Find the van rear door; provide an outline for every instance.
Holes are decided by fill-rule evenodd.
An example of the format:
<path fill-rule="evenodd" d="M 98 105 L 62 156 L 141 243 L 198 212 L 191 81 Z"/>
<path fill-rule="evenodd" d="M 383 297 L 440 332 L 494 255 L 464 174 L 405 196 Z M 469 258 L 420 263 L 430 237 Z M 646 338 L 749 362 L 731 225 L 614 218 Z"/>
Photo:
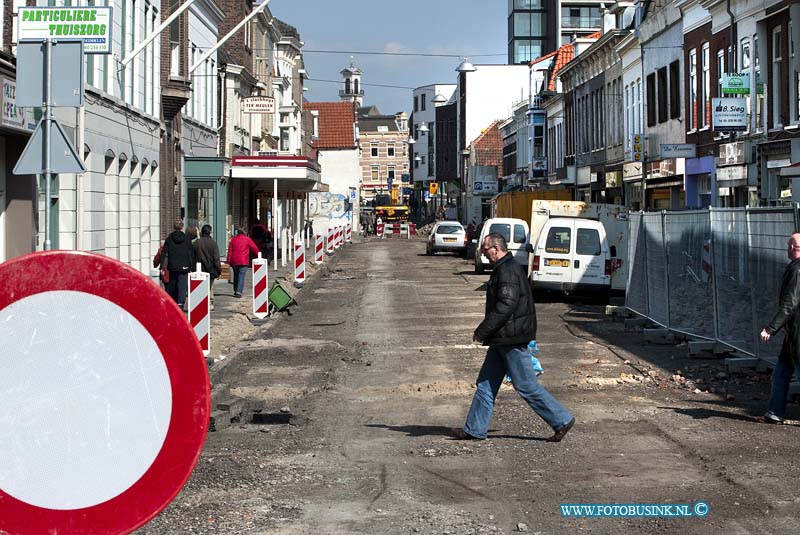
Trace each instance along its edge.
<path fill-rule="evenodd" d="M 610 277 L 605 275 L 605 260 L 608 253 L 604 230 L 599 222 L 575 220 L 574 225 L 575 244 L 572 259 L 572 283 L 583 285 L 587 284 L 601 286 L 610 284 Z"/>
<path fill-rule="evenodd" d="M 539 267 L 538 272 L 534 273 L 534 281 L 540 281 L 559 288 L 564 284 L 568 284 L 571 280 L 570 271 L 574 223 L 570 220 L 552 220 L 547 222 L 535 250 L 535 255 L 539 257 Z"/>

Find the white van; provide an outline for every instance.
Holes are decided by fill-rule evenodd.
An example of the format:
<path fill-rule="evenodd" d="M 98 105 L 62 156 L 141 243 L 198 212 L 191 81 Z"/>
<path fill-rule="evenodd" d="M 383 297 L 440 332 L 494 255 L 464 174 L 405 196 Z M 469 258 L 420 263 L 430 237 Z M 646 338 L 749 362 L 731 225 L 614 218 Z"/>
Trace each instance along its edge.
<path fill-rule="evenodd" d="M 567 293 L 580 292 L 606 292 L 610 291 L 612 273 L 617 267 L 616 250 L 614 246 L 609 247 L 605 226 L 600 221 L 588 219 L 567 217 L 555 217 L 547 220 L 532 250 L 533 256 L 530 275 L 535 289 L 554 290 Z"/>
<path fill-rule="evenodd" d="M 490 261 L 481 251 L 481 246 L 486 236 L 492 233 L 497 233 L 502 235 L 506 240 L 508 245 L 508 249 L 513 255 L 515 260 L 523 266 L 528 266 L 528 254 L 527 245 L 529 237 L 529 227 L 527 222 L 521 219 L 509 218 L 492 218 L 485 221 L 482 226 L 480 235 L 474 242 L 476 246 L 474 255 L 475 269 L 475 273 L 483 273 L 486 268 L 490 266 Z"/>

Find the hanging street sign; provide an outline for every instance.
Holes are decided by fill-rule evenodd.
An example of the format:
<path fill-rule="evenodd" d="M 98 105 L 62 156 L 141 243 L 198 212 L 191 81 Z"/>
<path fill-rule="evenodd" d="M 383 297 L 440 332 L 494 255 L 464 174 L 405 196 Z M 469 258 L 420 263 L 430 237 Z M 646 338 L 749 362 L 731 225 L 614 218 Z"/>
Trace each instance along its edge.
<path fill-rule="evenodd" d="M 98 7 L 86 6 L 84 7 L 20 7 L 18 17 L 19 41 L 39 41 L 47 39 L 78 40 L 84 42 L 84 54 L 112 54 L 112 35 L 113 23 L 111 7 Z"/>
<path fill-rule="evenodd" d="M 42 118 L 39 122 L 35 130 L 13 170 L 13 174 L 20 175 L 51 173 L 84 173 L 86 169 L 80 157 L 61 126 L 56 119 L 51 119 L 51 130 L 49 169 L 44 169 L 44 123 L 46 119 Z"/>
<path fill-rule="evenodd" d="M 264 97 L 258 96 L 256 97 L 250 97 L 242 99 L 242 109 L 243 113 L 268 114 L 274 113 L 274 97 Z"/>

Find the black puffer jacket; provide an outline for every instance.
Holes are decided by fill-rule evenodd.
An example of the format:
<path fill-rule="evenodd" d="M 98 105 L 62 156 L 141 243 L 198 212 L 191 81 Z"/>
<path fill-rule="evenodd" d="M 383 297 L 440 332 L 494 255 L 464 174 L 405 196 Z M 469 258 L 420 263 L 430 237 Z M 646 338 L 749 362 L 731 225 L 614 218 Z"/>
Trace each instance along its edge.
<path fill-rule="evenodd" d="M 517 263 L 509 252 L 495 264 L 488 284 L 484 319 L 474 332 L 475 337 L 485 345 L 509 345 L 526 344 L 531 340 L 535 339 L 537 326 L 533 296 L 527 276 L 522 266 Z"/>
<path fill-rule="evenodd" d="M 797 320 L 800 313 L 800 259 L 795 259 L 789 263 L 785 269 L 782 279 L 779 296 L 779 310 L 765 329 L 771 335 L 775 335 L 781 328 L 785 328 L 785 335 L 780 355 L 780 359 L 787 363 L 800 361 L 800 321 Z"/>
<path fill-rule="evenodd" d="M 193 266 L 194 258 L 193 248 L 191 240 L 184 232 L 176 230 L 169 235 L 165 241 L 162 253 L 162 268 L 165 267 L 170 271 L 179 272 L 189 272 Z"/>

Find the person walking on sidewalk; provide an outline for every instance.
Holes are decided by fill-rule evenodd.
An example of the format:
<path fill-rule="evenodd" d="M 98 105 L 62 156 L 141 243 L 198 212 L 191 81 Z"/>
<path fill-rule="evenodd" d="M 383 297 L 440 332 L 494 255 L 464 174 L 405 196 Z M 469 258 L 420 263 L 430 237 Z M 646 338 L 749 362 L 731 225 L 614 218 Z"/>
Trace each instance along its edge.
<path fill-rule="evenodd" d="M 554 434 L 548 441 L 560 442 L 575 422 L 571 413 L 550 394 L 538 381 L 528 350 L 529 341 L 536 339 L 536 317 L 532 291 L 525 271 L 508 251 L 507 242 L 501 234 L 493 233 L 485 237 L 481 249 L 494 265 L 486 295 L 485 317 L 474 331 L 473 340 L 489 347 L 476 382 L 477 388 L 463 428 L 452 429 L 453 437 L 460 439 L 486 439 L 497 393 L 507 373 L 511 378 L 514 388 L 533 410 L 553 428 Z"/>
<path fill-rule="evenodd" d="M 203 271 L 209 274 L 209 292 L 210 308 L 214 309 L 214 298 L 213 287 L 215 279 L 219 278 L 221 274 L 221 265 L 219 248 L 215 240 L 211 237 L 212 227 L 207 224 L 202 226 L 200 236 L 193 244 L 194 254 L 197 262 L 199 262 Z"/>
<path fill-rule="evenodd" d="M 782 424 L 784 420 L 790 383 L 793 374 L 797 371 L 800 364 L 800 321 L 796 318 L 800 308 L 800 233 L 793 233 L 789 239 L 787 254 L 790 261 L 783 273 L 779 295 L 779 301 L 778 310 L 770 322 L 760 333 L 761 340 L 767 342 L 783 327 L 784 337 L 780 353 L 773 372 L 771 393 L 767 412 L 763 418 L 766 423 Z"/>
<path fill-rule="evenodd" d="M 248 237 L 241 226 L 238 224 L 235 228 L 236 235 L 230 241 L 227 254 L 227 261 L 233 271 L 234 287 L 234 297 L 241 298 L 244 290 L 244 283 L 247 270 L 250 264 L 251 255 L 255 257 L 259 254 L 259 249 L 250 237 Z"/>
<path fill-rule="evenodd" d="M 174 230 L 166 239 L 162 248 L 161 263 L 161 268 L 166 267 L 169 272 L 169 281 L 166 286 L 167 292 L 181 308 L 185 308 L 188 289 L 188 274 L 194 262 L 194 256 L 191 238 L 183 232 L 184 224 L 181 219 L 177 219 L 174 224 Z"/>

